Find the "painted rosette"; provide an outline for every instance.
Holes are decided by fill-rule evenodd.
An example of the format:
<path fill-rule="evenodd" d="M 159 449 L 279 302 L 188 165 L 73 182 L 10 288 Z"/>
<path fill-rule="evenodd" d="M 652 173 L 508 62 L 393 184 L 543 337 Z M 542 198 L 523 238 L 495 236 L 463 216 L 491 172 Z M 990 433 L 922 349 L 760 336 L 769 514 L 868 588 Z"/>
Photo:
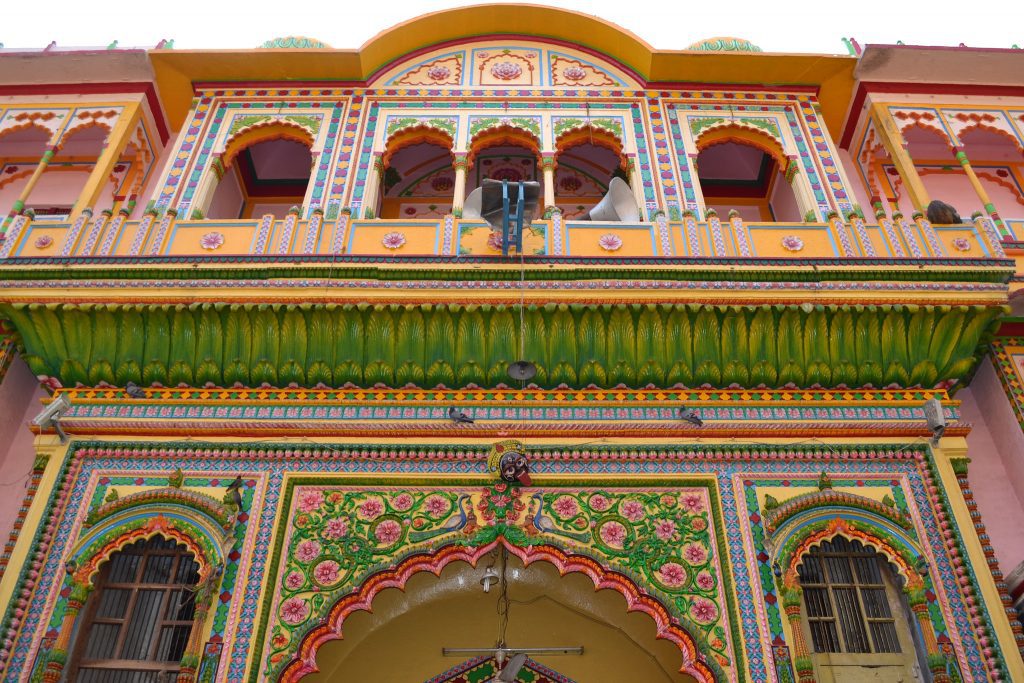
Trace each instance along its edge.
<path fill-rule="evenodd" d="M 683 559 L 675 557 L 670 557 L 662 561 L 655 562 L 649 574 L 656 584 L 662 589 L 668 592 L 681 592 L 689 586 L 692 578 L 692 571 Z"/>
<path fill-rule="evenodd" d="M 622 247 L 623 241 L 619 236 L 613 233 L 607 233 L 599 238 L 598 243 L 601 249 L 610 252 L 616 251 Z"/>
<path fill-rule="evenodd" d="M 500 62 L 495 64 L 491 68 L 491 74 L 497 79 L 509 81 L 516 79 L 522 74 L 522 66 L 513 62 Z"/>
<path fill-rule="evenodd" d="M 799 237 L 792 235 L 781 238 L 781 244 L 783 248 L 789 251 L 796 252 L 802 250 L 804 247 L 804 242 Z"/>
<path fill-rule="evenodd" d="M 200 246 L 206 250 L 215 250 L 221 247 L 224 243 L 225 239 L 223 234 L 218 232 L 210 232 L 201 236 L 200 241 Z"/>
<path fill-rule="evenodd" d="M 384 515 L 374 521 L 370 528 L 370 537 L 376 544 L 378 550 L 390 549 L 396 546 L 404 539 L 406 528 L 403 523 L 402 519 L 394 515 Z"/>
<path fill-rule="evenodd" d="M 401 248 L 406 242 L 405 235 L 401 232 L 393 231 L 395 232 L 390 232 L 384 235 L 382 242 L 383 246 L 389 249 L 395 250 Z"/>
<path fill-rule="evenodd" d="M 34 245 L 37 249 L 45 249 L 49 247 L 53 244 L 53 238 L 48 235 L 42 235 L 35 240 Z"/>
<path fill-rule="evenodd" d="M 953 247 L 959 251 L 964 252 L 970 251 L 971 247 L 969 240 L 965 238 L 955 238 L 952 242 Z"/>
<path fill-rule="evenodd" d="M 594 527 L 593 536 L 596 544 L 609 554 L 614 555 L 627 555 L 635 540 L 635 536 L 630 523 L 626 518 L 615 515 L 610 515 L 601 519 Z"/>

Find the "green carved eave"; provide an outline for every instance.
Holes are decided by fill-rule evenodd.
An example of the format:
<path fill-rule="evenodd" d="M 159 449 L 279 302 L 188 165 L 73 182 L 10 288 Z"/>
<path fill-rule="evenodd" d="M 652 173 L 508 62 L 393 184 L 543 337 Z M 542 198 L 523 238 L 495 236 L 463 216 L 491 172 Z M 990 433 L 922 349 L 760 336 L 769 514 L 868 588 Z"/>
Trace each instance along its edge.
<path fill-rule="evenodd" d="M 763 282 L 925 282 L 1008 283 L 1014 272 L 1013 261 L 989 259 L 883 259 L 861 258 L 854 261 L 836 258 L 733 258 L 727 257 L 683 258 L 651 257 L 625 258 L 530 256 L 521 272 L 519 262 L 495 257 L 421 256 L 398 259 L 388 256 L 319 255 L 223 256 L 192 255 L 147 257 L 96 257 L 9 259 L 0 263 L 0 281 L 44 281 L 136 279 L 141 280 L 178 280 L 357 279 L 389 281 L 521 281 L 560 281 L 599 280 L 613 283 L 625 280 Z"/>
<path fill-rule="evenodd" d="M 64 386 L 106 384 L 253 386 L 403 386 L 490 387 L 510 382 L 506 365 L 522 357 L 538 364 L 536 383 L 543 387 L 674 386 L 750 387 L 931 386 L 968 377 L 1004 310 L 1003 306 L 715 306 L 700 304 L 528 304 L 522 315 L 524 338 L 520 339 L 520 311 L 517 305 L 283 304 L 195 304 L 191 305 L 47 304 L 3 304 L 0 315 L 13 323 L 26 360 L 36 374 L 58 378 Z"/>

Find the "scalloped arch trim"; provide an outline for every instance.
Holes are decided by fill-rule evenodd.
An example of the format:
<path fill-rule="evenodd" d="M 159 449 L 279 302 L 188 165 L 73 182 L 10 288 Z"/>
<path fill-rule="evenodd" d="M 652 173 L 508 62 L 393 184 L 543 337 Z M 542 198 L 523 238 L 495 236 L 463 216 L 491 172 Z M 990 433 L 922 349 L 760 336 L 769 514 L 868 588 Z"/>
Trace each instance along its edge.
<path fill-rule="evenodd" d="M 331 609 L 325 620 L 302 639 L 297 652 L 284 668 L 278 680 L 284 683 L 294 683 L 306 675 L 317 671 L 315 660 L 317 651 L 324 643 L 341 638 L 344 620 L 355 611 L 371 611 L 374 597 L 387 588 L 402 589 L 413 575 L 427 571 L 439 576 L 444 567 L 455 561 L 464 561 L 475 567 L 479 559 L 501 544 L 527 566 L 536 561 L 545 561 L 554 565 L 561 575 L 577 572 L 587 575 L 593 582 L 596 590 L 611 589 L 620 593 L 626 600 L 628 612 L 640 611 L 651 617 L 655 624 L 657 638 L 668 640 L 678 647 L 683 657 L 682 671 L 702 683 L 723 680 L 724 676 L 705 662 L 692 636 L 679 626 L 679 622 L 660 602 L 623 575 L 606 569 L 588 557 L 576 554 L 568 555 L 553 546 L 539 546 L 518 547 L 501 538 L 476 548 L 450 545 L 431 553 L 411 556 L 394 568 L 369 577 L 357 591 L 341 598 Z"/>

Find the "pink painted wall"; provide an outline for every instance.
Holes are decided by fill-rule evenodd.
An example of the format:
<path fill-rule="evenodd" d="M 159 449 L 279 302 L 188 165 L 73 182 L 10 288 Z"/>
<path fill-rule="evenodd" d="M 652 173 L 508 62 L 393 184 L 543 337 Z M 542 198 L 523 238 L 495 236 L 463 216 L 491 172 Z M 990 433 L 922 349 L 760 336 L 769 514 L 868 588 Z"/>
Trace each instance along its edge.
<path fill-rule="evenodd" d="M 969 386 L 957 393 L 956 398 L 963 401 L 961 409 L 963 418 L 974 425 L 967 439 L 970 462 L 968 473 L 969 482 L 1001 568 L 1005 575 L 1024 560 L 1024 508 L 1021 497 L 1024 493 L 1024 436 L 990 360 L 986 358 Z"/>
<path fill-rule="evenodd" d="M 26 487 L 35 457 L 33 443 L 34 437 L 27 425 L 39 412 L 42 407 L 38 400 L 46 395 L 25 363 L 19 358 L 15 358 L 0 385 L 0 543 L 6 543 L 26 493 Z"/>
<path fill-rule="evenodd" d="M 803 220 L 793 189 L 786 181 L 782 173 L 777 173 L 772 189 L 772 194 L 770 198 L 770 203 L 776 222 L 799 222 Z"/>
<path fill-rule="evenodd" d="M 845 175 L 849 182 L 848 186 L 853 202 L 860 205 L 865 215 L 869 218 L 869 222 L 874 222 L 871 218 L 874 214 L 870 199 L 870 193 L 862 178 L 859 167 L 853 160 L 849 152 L 844 149 L 839 149 L 837 155 L 840 164 L 845 171 Z"/>
<path fill-rule="evenodd" d="M 221 180 L 215 189 L 208 209 L 206 213 L 206 218 L 213 219 L 233 220 L 239 217 L 243 201 L 243 197 L 237 174 L 237 168 L 232 168 Z"/>

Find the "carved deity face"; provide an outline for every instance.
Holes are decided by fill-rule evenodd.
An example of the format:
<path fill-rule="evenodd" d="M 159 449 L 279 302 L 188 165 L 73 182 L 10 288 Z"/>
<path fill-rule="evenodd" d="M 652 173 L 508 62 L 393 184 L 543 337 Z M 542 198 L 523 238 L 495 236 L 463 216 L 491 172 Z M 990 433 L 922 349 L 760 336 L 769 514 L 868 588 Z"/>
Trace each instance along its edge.
<path fill-rule="evenodd" d="M 518 482 L 525 486 L 530 486 L 532 483 L 529 473 L 528 461 L 524 453 L 516 451 L 509 451 L 502 455 L 499 465 L 499 471 L 501 479 L 509 483 L 514 483 Z"/>

